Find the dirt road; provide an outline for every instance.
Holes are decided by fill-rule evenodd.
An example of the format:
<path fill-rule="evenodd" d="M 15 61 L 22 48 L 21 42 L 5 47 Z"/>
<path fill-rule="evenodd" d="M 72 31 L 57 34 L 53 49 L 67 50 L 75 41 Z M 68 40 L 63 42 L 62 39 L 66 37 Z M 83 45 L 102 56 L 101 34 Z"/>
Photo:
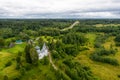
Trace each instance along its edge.
<path fill-rule="evenodd" d="M 68 27 L 61 30 L 62 31 L 68 30 L 71 29 L 76 25 L 80 23 L 79 21 L 75 21 L 72 25 Z"/>
<path fill-rule="evenodd" d="M 51 54 L 52 53 L 48 52 L 49 60 L 55 70 L 59 70 L 58 69 L 55 65 L 52 60 Z"/>

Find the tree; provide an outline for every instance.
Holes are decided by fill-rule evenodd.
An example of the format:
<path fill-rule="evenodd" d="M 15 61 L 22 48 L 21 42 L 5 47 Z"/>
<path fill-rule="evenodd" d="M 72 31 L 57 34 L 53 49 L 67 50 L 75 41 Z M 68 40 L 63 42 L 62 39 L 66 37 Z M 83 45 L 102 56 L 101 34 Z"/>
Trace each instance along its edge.
<path fill-rule="evenodd" d="M 28 44 L 25 48 L 25 56 L 27 63 L 33 64 L 36 65 L 38 60 L 38 55 L 35 49 L 32 45 Z"/>
<path fill-rule="evenodd" d="M 0 31 L 0 35 L 4 38 L 8 38 L 13 36 L 13 33 L 11 32 L 13 32 L 11 28 L 1 28 Z"/>
<path fill-rule="evenodd" d="M 120 34 L 116 36 L 115 40 L 116 42 L 120 42 Z"/>
<path fill-rule="evenodd" d="M 18 54 L 16 58 L 16 60 L 17 64 L 16 69 L 20 69 L 21 65 L 22 67 L 21 63 L 22 65 L 21 60 L 21 54 L 23 53 L 19 52 L 18 53 Z"/>
<path fill-rule="evenodd" d="M 41 60 L 39 61 L 44 65 L 48 65 L 49 64 L 49 60 L 47 56 L 45 57 Z"/>
<path fill-rule="evenodd" d="M 5 40 L 2 38 L 0 38 L 0 48 L 4 47 L 5 45 Z"/>
<path fill-rule="evenodd" d="M 8 80 L 8 76 L 6 74 L 4 77 L 4 80 Z"/>
<path fill-rule="evenodd" d="M 18 38 L 23 40 L 24 41 L 28 41 L 30 38 L 28 35 L 22 32 L 20 32 L 20 35 L 19 33 Z"/>
<path fill-rule="evenodd" d="M 39 46 L 42 47 L 44 43 L 44 41 L 42 37 L 39 37 L 38 42 Z"/>
<path fill-rule="evenodd" d="M 30 51 L 31 45 L 29 44 L 27 44 L 25 48 L 25 58 L 27 63 L 32 63 L 32 60 L 30 55 Z"/>
<path fill-rule="evenodd" d="M 79 53 L 79 49 L 77 45 L 66 45 L 65 48 L 65 52 L 69 55 L 75 56 Z"/>
<path fill-rule="evenodd" d="M 85 38 L 82 34 L 74 33 L 68 33 L 67 35 L 63 36 L 62 41 L 66 44 L 77 44 L 84 45 L 86 43 L 87 39 L 88 38 Z"/>
<path fill-rule="evenodd" d="M 31 48 L 30 51 L 30 55 L 32 62 L 32 64 L 37 65 L 38 63 L 38 54 L 34 48 Z"/>

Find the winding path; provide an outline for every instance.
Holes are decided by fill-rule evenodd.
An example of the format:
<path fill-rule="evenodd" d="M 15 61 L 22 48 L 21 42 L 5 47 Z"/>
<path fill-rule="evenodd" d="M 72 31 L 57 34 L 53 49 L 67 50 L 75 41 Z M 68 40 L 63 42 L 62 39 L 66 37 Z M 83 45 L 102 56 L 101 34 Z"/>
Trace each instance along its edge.
<path fill-rule="evenodd" d="M 51 54 L 52 53 L 48 52 L 49 60 L 55 70 L 59 70 L 58 69 L 55 65 L 52 60 Z"/>
<path fill-rule="evenodd" d="M 76 25 L 80 23 L 79 21 L 75 21 L 73 24 L 68 27 L 61 30 L 61 31 L 65 31 L 71 29 Z"/>

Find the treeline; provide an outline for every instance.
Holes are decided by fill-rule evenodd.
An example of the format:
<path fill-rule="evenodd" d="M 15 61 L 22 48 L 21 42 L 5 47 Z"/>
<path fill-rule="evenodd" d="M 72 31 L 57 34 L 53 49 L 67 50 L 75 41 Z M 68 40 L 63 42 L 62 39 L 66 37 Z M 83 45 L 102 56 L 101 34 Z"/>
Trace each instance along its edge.
<path fill-rule="evenodd" d="M 120 32 L 120 26 L 114 27 L 114 26 L 106 26 L 106 27 L 96 27 L 96 26 L 90 26 L 89 24 L 88 26 L 84 25 L 82 26 L 82 25 L 78 26 L 79 28 L 78 27 L 76 31 L 78 31 L 78 32 L 83 32 L 83 33 L 86 33 L 86 32 L 104 32 L 104 33 L 108 33 L 112 35 L 117 35 Z M 84 27 L 83 27 L 84 26 Z"/>
<path fill-rule="evenodd" d="M 94 60 L 95 61 L 106 63 L 117 66 L 118 65 L 119 65 L 118 61 L 115 59 L 108 57 L 106 56 L 111 55 L 115 55 L 115 54 L 117 50 L 111 48 L 110 50 L 106 50 L 105 48 L 99 48 L 101 49 L 97 49 L 92 55 L 91 53 L 90 59 Z"/>
<path fill-rule="evenodd" d="M 67 27 L 75 20 L 0 20 L 0 36 L 4 38 L 15 37 L 19 35 L 21 33 L 19 32 L 24 32 L 25 34 L 30 35 L 29 32 L 30 30 L 36 32 L 35 34 L 40 35 L 40 34 L 44 34 L 47 35 L 47 33 L 41 32 L 43 28 L 47 28 L 45 27 L 50 28 L 55 28 L 60 29 L 66 27 Z M 55 32 L 53 33 L 57 34 L 57 32 L 51 30 L 51 32 Z"/>
<path fill-rule="evenodd" d="M 84 25 L 90 25 L 103 24 L 112 24 L 110 23 L 116 24 L 120 24 L 120 23 L 119 19 L 83 19 L 85 20 L 80 20 L 80 22 Z"/>
<path fill-rule="evenodd" d="M 30 19 L 32 20 L 0 20 L 0 36 L 4 38 L 15 37 L 19 35 L 20 33 L 21 32 L 26 34 L 30 36 L 33 35 L 31 36 L 46 35 L 57 36 L 57 35 L 65 33 L 67 31 L 63 32 L 60 32 L 59 30 L 69 26 L 75 21 L 77 20 L 71 20 L 73 19 L 69 20 L 59 19 L 48 20 L 50 19 L 44 20 L 45 19 L 41 20 L 34 20 Z M 120 32 L 120 28 L 119 26 L 117 27 L 107 26 L 109 27 L 98 27 L 92 26 L 99 23 L 100 24 L 108 24 L 112 23 L 115 24 L 119 24 L 119 20 L 80 20 L 79 19 L 80 23 L 78 26 L 77 25 L 75 30 L 79 32 L 102 32 L 109 33 L 113 35 L 118 35 L 116 34 Z M 51 28 L 53 29 L 46 30 L 43 28 Z M 33 34 L 30 33 L 32 32 Z"/>

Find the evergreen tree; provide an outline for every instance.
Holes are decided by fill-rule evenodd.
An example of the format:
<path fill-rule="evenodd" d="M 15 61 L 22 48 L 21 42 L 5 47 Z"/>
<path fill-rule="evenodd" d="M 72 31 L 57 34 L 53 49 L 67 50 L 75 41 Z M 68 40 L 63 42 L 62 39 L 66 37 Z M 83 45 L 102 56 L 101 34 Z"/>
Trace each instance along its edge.
<path fill-rule="evenodd" d="M 35 49 L 32 45 L 28 44 L 25 48 L 25 56 L 27 63 L 33 64 L 37 64 L 38 59 L 38 55 Z"/>
<path fill-rule="evenodd" d="M 0 47 L 4 47 L 5 45 L 5 40 L 2 38 L 0 38 Z"/>
<path fill-rule="evenodd" d="M 6 74 L 4 77 L 4 80 L 8 80 L 8 76 Z"/>
<path fill-rule="evenodd" d="M 38 59 L 38 54 L 34 48 L 31 48 L 30 51 L 30 56 L 32 63 L 33 64 L 37 65 Z"/>
<path fill-rule="evenodd" d="M 32 60 L 30 55 L 30 51 L 31 45 L 29 44 L 27 44 L 25 48 L 25 54 L 26 62 L 28 63 L 32 63 Z"/>

